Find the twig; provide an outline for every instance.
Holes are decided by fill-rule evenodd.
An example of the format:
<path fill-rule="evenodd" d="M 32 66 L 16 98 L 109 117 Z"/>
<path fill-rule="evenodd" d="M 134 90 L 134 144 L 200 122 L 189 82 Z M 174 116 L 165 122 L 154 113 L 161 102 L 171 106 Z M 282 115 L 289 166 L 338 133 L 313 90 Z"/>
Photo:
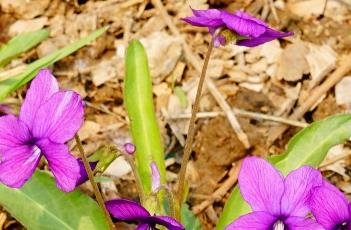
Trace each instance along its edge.
<path fill-rule="evenodd" d="M 194 206 L 191 210 L 195 213 L 193 214 L 198 214 L 201 212 L 216 201 L 217 201 L 221 200 L 223 196 L 227 193 L 229 189 L 233 187 L 233 186 L 236 182 L 238 178 L 239 171 L 241 166 L 241 162 L 236 163 L 238 164 L 233 165 L 228 174 L 229 176 L 225 182 L 212 194 L 211 198 L 204 201 L 198 205 Z"/>
<path fill-rule="evenodd" d="M 274 4 L 273 0 L 268 0 L 268 3 L 271 11 L 276 22 L 279 24 L 280 22 L 276 9 L 274 5 Z"/>
<path fill-rule="evenodd" d="M 292 120 L 297 120 L 301 118 L 315 103 L 337 83 L 343 78 L 345 74 L 351 70 L 351 63 L 350 61 L 351 55 L 347 55 L 341 59 L 339 67 L 318 87 L 314 88 L 305 102 L 295 109 L 293 113 L 288 118 Z M 268 137 L 268 144 L 270 145 L 279 137 L 285 132 L 288 126 L 284 125 L 274 127 L 270 130 L 270 134 Z"/>
<path fill-rule="evenodd" d="M 286 118 L 274 116 L 256 112 L 252 112 L 240 109 L 235 109 L 234 107 L 233 111 L 236 115 L 246 117 L 252 118 L 260 120 L 262 119 L 285 124 L 298 127 L 302 127 L 303 128 L 308 126 L 309 124 L 308 123 L 292 120 Z M 196 114 L 196 118 L 209 118 L 216 117 L 220 115 L 222 116 L 225 115 L 224 112 L 220 111 L 215 111 L 217 112 L 200 112 Z M 172 120 L 181 119 L 186 119 L 190 118 L 191 114 L 189 113 L 185 113 L 187 114 L 181 114 L 169 117 L 167 118 Z"/>
<path fill-rule="evenodd" d="M 98 203 L 103 211 L 106 219 L 108 223 L 111 230 L 115 229 L 114 223 L 113 222 L 107 210 L 102 196 L 96 183 L 95 184 L 93 173 L 91 169 L 88 161 L 85 155 L 83 147 L 82 147 L 80 139 L 78 135 L 76 135 L 75 138 L 75 140 L 77 144 L 79 150 L 80 156 L 82 160 L 86 171 L 88 175 L 89 180 L 93 188 L 94 193 Z"/>
<path fill-rule="evenodd" d="M 212 80 L 208 78 L 206 82 L 207 87 L 219 105 L 225 113 L 232 127 L 237 135 L 239 139 L 243 144 L 246 149 L 250 148 L 250 144 L 247 135 L 243 131 L 240 126 L 240 125 L 235 116 L 231 110 L 230 107 L 221 94 Z M 161 15 L 165 21 L 171 32 L 176 36 L 181 36 L 180 32 L 174 23 L 160 0 L 152 0 L 153 5 L 160 11 Z M 195 68 L 197 72 L 201 73 L 201 63 L 198 56 L 194 54 L 189 46 L 186 42 L 184 38 L 181 41 L 187 61 Z"/>

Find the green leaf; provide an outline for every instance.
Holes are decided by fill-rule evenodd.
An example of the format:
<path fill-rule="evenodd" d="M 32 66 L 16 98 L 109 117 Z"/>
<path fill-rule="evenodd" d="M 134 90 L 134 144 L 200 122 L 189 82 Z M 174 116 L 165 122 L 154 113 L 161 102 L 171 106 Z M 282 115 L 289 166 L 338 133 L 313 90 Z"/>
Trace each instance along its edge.
<path fill-rule="evenodd" d="M 70 193 L 65 193 L 57 189 L 53 178 L 46 172 L 37 171 L 27 183 L 20 189 L 12 189 L 0 184 L 0 203 L 6 210 L 29 230 L 105 230 L 109 229 L 104 217 L 103 213 L 95 201 L 78 190 Z"/>
<path fill-rule="evenodd" d="M 87 36 L 56 51 L 28 65 L 24 72 L 11 78 L 5 80 L 0 82 L 0 102 L 10 93 L 14 91 L 28 82 L 35 76 L 40 69 L 48 66 L 71 54 L 72 53 L 86 45 L 104 33 L 107 29 L 107 27 L 104 27 L 93 32 Z"/>
<path fill-rule="evenodd" d="M 175 94 L 178 98 L 180 102 L 181 107 L 184 109 L 186 108 L 188 103 L 186 93 L 182 90 L 183 89 L 179 87 L 175 87 L 174 90 Z"/>
<path fill-rule="evenodd" d="M 0 48 L 0 67 L 2 67 L 9 63 L 12 59 L 16 57 L 22 53 L 34 47 L 49 36 L 49 32 L 45 29 L 37 31 L 24 33 L 20 34 L 13 38 L 6 44 Z"/>
<path fill-rule="evenodd" d="M 202 230 L 201 224 L 200 223 L 196 216 L 190 211 L 189 207 L 185 202 L 182 206 L 181 211 L 181 217 L 182 223 L 184 226 L 186 230 Z"/>
<path fill-rule="evenodd" d="M 160 172 L 161 178 L 161 183 L 165 183 L 165 176 L 166 172 L 165 168 L 164 155 L 160 132 L 155 113 L 153 104 L 152 83 L 149 71 L 147 57 L 144 48 L 140 42 L 136 40 L 132 40 L 129 44 L 126 55 L 126 70 L 124 94 L 125 103 L 130 121 L 130 128 L 134 143 L 136 146 L 136 163 L 137 171 L 143 187 L 144 192 L 148 195 L 151 191 L 151 172 L 150 165 L 152 161 L 155 161 Z"/>
<path fill-rule="evenodd" d="M 345 114 L 338 114 L 321 121 L 315 122 L 295 135 L 289 142 L 287 149 L 284 154 L 270 157 L 268 160 L 279 170 L 286 175 L 290 172 L 304 165 L 309 165 L 314 167 L 318 167 L 325 157 L 329 149 L 335 145 L 342 143 L 351 137 L 351 115 Z M 232 193 L 226 204 L 216 229 L 222 229 L 232 221 L 240 216 L 249 212 L 250 211 L 249 207 L 243 199 L 237 186 Z"/>

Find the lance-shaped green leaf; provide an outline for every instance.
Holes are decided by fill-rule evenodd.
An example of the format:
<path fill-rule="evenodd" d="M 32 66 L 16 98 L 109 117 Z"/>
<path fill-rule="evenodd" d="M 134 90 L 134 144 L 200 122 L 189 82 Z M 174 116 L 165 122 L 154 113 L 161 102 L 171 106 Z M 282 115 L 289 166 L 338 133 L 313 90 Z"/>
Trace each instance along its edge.
<path fill-rule="evenodd" d="M 20 87 L 24 85 L 32 79 L 37 73 L 40 69 L 48 66 L 71 54 L 72 53 L 86 45 L 104 33 L 107 29 L 107 27 L 104 27 L 93 32 L 87 36 L 56 51 L 40 59 L 35 61 L 28 65 L 24 72 L 13 77 L 0 82 L 0 101 L 2 101 L 6 96 Z"/>
<path fill-rule="evenodd" d="M 8 212 L 29 230 L 108 230 L 109 228 L 105 220 L 103 213 L 95 201 L 78 190 L 70 193 L 65 193 L 56 188 L 55 181 L 48 173 L 37 171 L 27 183 L 20 189 L 12 189 L 0 184 L 0 205 L 4 207 Z"/>
<path fill-rule="evenodd" d="M 7 44 L 3 45 L 0 49 L 0 67 L 2 67 L 9 63 L 12 59 L 16 57 L 22 53 L 34 47 L 49 36 L 49 32 L 48 31 L 43 29 L 38 31 L 22 33 L 11 39 Z"/>
<path fill-rule="evenodd" d="M 275 156 L 268 159 L 273 165 L 285 175 L 294 170 L 304 165 L 309 165 L 314 167 L 318 167 L 325 157 L 329 149 L 335 145 L 342 143 L 351 137 L 351 115 L 346 114 L 334 115 L 322 121 L 315 122 L 295 135 L 289 142 L 287 149 L 283 155 Z M 217 226 L 217 229 L 222 230 L 227 225 L 240 216 L 249 212 L 250 208 L 243 199 L 237 186 L 232 193 L 226 204 Z"/>
<path fill-rule="evenodd" d="M 130 128 L 134 143 L 136 146 L 136 162 L 137 172 L 141 180 L 144 192 L 148 195 L 151 191 L 151 172 L 150 165 L 152 161 L 155 161 L 160 172 L 161 178 L 161 183 L 165 183 L 165 166 L 163 149 L 160 132 L 156 118 L 153 104 L 152 83 L 149 71 L 147 57 L 144 48 L 140 42 L 136 40 L 130 42 L 127 50 L 125 64 L 126 62 L 126 70 L 124 94 L 125 103 L 130 121 Z"/>

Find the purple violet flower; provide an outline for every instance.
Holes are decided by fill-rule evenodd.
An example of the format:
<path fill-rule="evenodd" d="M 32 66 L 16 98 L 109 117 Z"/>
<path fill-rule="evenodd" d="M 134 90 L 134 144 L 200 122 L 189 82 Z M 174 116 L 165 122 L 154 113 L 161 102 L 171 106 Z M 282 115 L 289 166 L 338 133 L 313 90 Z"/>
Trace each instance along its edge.
<path fill-rule="evenodd" d="M 245 230 L 249 229 L 262 230 L 276 230 L 280 229 L 299 230 L 322 230 L 323 228 L 313 220 L 305 217 L 309 213 L 308 202 L 310 195 L 310 190 L 316 186 L 320 186 L 323 182 L 320 172 L 308 166 L 304 166 L 288 174 L 286 178 L 265 160 L 255 157 L 248 157 L 243 162 L 239 175 L 238 181 L 241 193 L 243 197 L 251 206 L 253 212 L 242 216 L 226 227 L 226 230 Z"/>
<path fill-rule="evenodd" d="M 217 29 L 222 27 L 223 31 L 217 37 L 214 42 L 214 46 L 217 47 L 224 45 L 233 40 L 236 40 L 236 45 L 251 47 L 257 46 L 275 39 L 281 38 L 294 35 L 292 32 L 282 32 L 272 29 L 264 22 L 242 11 L 237 11 L 233 14 L 223 10 L 214 9 L 202 10 L 198 10 L 192 9 L 194 16 L 186 17 L 182 19 L 189 24 L 200 27 L 208 27 L 210 33 L 213 35 Z"/>
<path fill-rule="evenodd" d="M 344 194 L 337 189 L 337 188 L 325 181 L 323 185 L 312 190 L 313 194 L 310 200 L 310 208 L 318 223 L 322 225 L 326 230 L 351 230 L 351 205 L 346 198 Z"/>
<path fill-rule="evenodd" d="M 170 230 L 185 230 L 185 228 L 173 218 L 166 216 L 153 216 L 143 207 L 139 204 L 133 201 L 125 199 L 117 199 L 111 200 L 106 202 L 106 207 L 113 217 L 123 221 L 132 222 L 138 222 L 139 224 L 136 230 L 152 230 L 157 229 L 155 225 L 161 225 L 165 227 Z"/>
<path fill-rule="evenodd" d="M 83 123 L 84 108 L 82 99 L 78 94 L 72 91 L 60 91 L 58 84 L 55 78 L 48 69 L 42 69 L 32 82 L 25 99 L 21 107 L 19 117 L 8 115 L 0 117 L 0 182 L 12 188 L 20 188 L 32 176 L 42 156 L 44 156 L 48 162 L 49 167 L 55 177 L 58 188 L 66 192 L 72 191 L 76 187 L 76 183 L 79 176 L 79 166 L 78 162 L 70 153 L 67 145 L 65 144 L 68 140 L 72 139 Z"/>

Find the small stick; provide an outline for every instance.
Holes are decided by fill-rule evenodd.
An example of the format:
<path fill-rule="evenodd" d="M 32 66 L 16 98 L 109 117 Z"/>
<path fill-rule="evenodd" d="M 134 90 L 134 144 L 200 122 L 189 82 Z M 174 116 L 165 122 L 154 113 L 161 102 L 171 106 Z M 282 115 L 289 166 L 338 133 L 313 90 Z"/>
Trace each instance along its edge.
<path fill-rule="evenodd" d="M 197 205 L 192 208 L 192 210 L 195 215 L 198 214 L 211 205 L 216 201 L 217 201 L 221 200 L 223 196 L 227 193 L 229 189 L 233 187 L 233 185 L 237 182 L 239 171 L 241 167 L 241 160 L 240 162 L 234 165 L 233 165 L 228 174 L 229 176 L 223 184 L 211 195 L 210 199 L 208 199 Z"/>
<path fill-rule="evenodd" d="M 256 112 L 252 112 L 240 109 L 236 109 L 234 108 L 233 110 L 236 115 L 257 119 L 269 120 L 270 121 L 277 122 L 289 125 L 303 128 L 308 126 L 309 124 L 307 123 L 294 120 L 291 120 L 286 118 L 274 116 Z M 216 111 L 214 112 L 200 112 L 196 114 L 197 119 L 198 118 L 211 118 L 216 117 L 220 115 L 222 116 L 225 115 L 224 112 L 220 111 Z M 167 118 L 172 120 L 181 119 L 187 119 L 191 117 L 191 113 L 183 113 L 185 114 L 174 115 L 176 116 L 167 117 Z"/>
<path fill-rule="evenodd" d="M 89 180 L 93 188 L 94 193 L 98 203 L 103 211 L 106 219 L 111 230 L 115 229 L 114 223 L 113 222 L 105 205 L 103 198 L 97 185 L 94 180 L 94 178 L 93 173 L 91 169 L 88 161 L 85 155 L 83 147 L 82 147 L 80 139 L 78 135 L 75 135 L 75 140 L 77 144 L 79 150 L 80 156 L 82 160 L 86 171 L 88 175 Z"/>
<path fill-rule="evenodd" d="M 268 0 L 268 3 L 274 18 L 277 23 L 279 24 L 280 22 L 276 9 L 274 5 L 274 4 L 273 0 Z"/>
<path fill-rule="evenodd" d="M 351 60 L 351 55 L 347 55 L 341 59 L 339 67 L 319 86 L 314 88 L 309 97 L 305 100 L 303 104 L 296 108 L 293 113 L 289 117 L 289 119 L 296 120 L 302 117 L 316 102 L 336 84 L 343 78 L 345 74 L 351 70 L 351 65 L 350 58 Z M 270 146 L 273 142 L 285 132 L 288 126 L 284 125 L 280 125 L 272 128 L 269 132 L 270 134 L 267 141 Z"/>
<path fill-rule="evenodd" d="M 137 170 L 135 166 L 134 160 L 133 160 L 132 156 L 124 151 L 123 150 L 124 156 L 125 158 L 130 165 L 132 169 L 132 172 L 135 178 L 137 190 L 140 198 L 141 203 L 144 204 L 145 198 L 145 196 L 143 192 L 142 185 L 140 178 L 137 172 Z"/>

